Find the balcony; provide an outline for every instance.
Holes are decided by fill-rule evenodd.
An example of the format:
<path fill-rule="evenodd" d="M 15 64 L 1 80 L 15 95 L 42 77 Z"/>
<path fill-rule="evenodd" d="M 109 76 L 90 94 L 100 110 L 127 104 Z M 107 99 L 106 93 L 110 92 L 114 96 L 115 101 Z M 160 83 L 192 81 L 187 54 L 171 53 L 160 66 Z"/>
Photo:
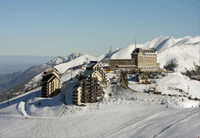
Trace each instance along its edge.
<path fill-rule="evenodd" d="M 72 99 L 77 101 L 78 99 L 78 97 L 72 97 L 74 98 Z"/>

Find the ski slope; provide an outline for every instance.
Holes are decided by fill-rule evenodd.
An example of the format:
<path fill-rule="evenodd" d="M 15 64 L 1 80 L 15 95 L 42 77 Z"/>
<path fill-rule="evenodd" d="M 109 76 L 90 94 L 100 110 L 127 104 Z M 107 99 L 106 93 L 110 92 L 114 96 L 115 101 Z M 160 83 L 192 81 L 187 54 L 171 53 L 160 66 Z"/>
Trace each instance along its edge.
<path fill-rule="evenodd" d="M 173 61 L 178 64 L 177 71 L 179 72 L 170 73 L 165 77 L 157 81 L 156 89 L 160 90 L 165 96 L 146 93 L 150 85 L 138 84 L 128 74 L 128 87 L 137 91 L 136 93 L 123 88 L 119 85 L 115 84 L 110 84 L 104 89 L 105 95 L 96 103 L 89 103 L 84 106 L 77 106 L 72 104 L 72 89 L 76 84 L 77 79 L 75 77 L 81 70 L 85 70 L 85 66 L 81 69 L 66 71 L 71 68 L 82 64 L 87 61 L 96 60 L 101 61 L 107 54 L 96 57 L 86 55 L 82 55 L 68 62 L 54 66 L 61 74 L 61 93 L 55 97 L 49 98 L 41 98 L 41 87 L 4 102 L 0 104 L 0 137 L 54 137 L 75 138 L 73 137 L 92 138 L 96 137 L 105 138 L 125 138 L 129 137 L 140 138 L 150 138 L 154 137 L 163 138 L 175 138 L 179 137 L 186 138 L 198 138 L 200 135 L 200 114 L 199 101 L 190 100 L 184 96 L 188 91 L 188 96 L 195 98 L 200 98 L 200 82 L 192 80 L 185 76 L 180 74 L 185 68 L 189 69 L 193 69 L 193 62 L 198 65 L 199 56 L 198 52 L 199 48 L 199 36 L 193 38 L 188 36 L 177 39 L 161 36 L 151 41 L 144 44 L 138 44 L 137 47 L 146 48 L 156 48 L 158 51 L 158 61 L 163 66 Z M 135 46 L 130 44 L 130 46 L 119 49 L 112 52 L 112 58 L 130 58 L 130 53 L 134 50 Z M 43 74 L 39 74 L 26 84 L 25 88 L 36 86 L 41 80 Z M 107 76 L 111 83 L 114 74 L 109 72 Z M 109 93 L 111 93 L 112 97 L 108 97 Z M 177 96 L 167 96 L 169 94 Z M 52 60 L 52 63 L 57 63 Z M 118 79 L 119 75 L 115 77 Z M 179 91 L 181 88 L 182 92 Z M 72 76 L 72 81 L 70 80 Z"/>
<path fill-rule="evenodd" d="M 185 76 L 178 72 L 174 72 L 176 73 L 168 73 L 168 75 L 167 76 L 160 79 L 156 79 L 157 83 L 155 84 L 138 84 L 138 83 L 135 79 L 131 79 L 132 77 L 132 75 L 128 75 L 128 86 L 132 89 L 137 90 L 135 91 L 146 92 L 151 87 L 155 87 L 157 91 L 162 92 L 162 94 L 166 94 L 167 95 L 169 94 L 179 96 L 187 95 L 187 97 L 191 96 L 192 99 L 196 98 L 200 99 L 200 82 L 195 80 L 191 80 L 186 76 Z"/>
<path fill-rule="evenodd" d="M 11 112 L 14 110 L 18 110 L 16 106 L 1 108 L 0 113 L 0 136 L 3 137 L 69 137 L 84 137 L 82 138 L 107 137 L 113 138 L 120 137 L 153 137 L 153 136 L 165 138 L 174 138 L 178 137 L 191 138 L 197 137 L 200 133 L 200 112 L 199 108 L 184 108 L 175 106 L 172 104 L 166 109 L 167 101 L 159 99 L 159 97 L 154 95 L 150 96 L 140 93 L 130 95 L 130 98 L 122 97 L 118 97 L 122 94 L 117 94 L 112 98 L 106 97 L 100 102 L 93 104 L 88 104 L 84 107 L 72 106 L 63 106 L 64 111 L 65 111 L 61 117 L 52 116 L 50 117 L 47 110 L 43 110 L 43 115 L 37 116 L 33 114 L 26 119 L 23 114 Z M 46 106 L 58 114 L 58 110 L 54 110 L 53 107 Z M 126 90 L 122 90 L 123 93 L 131 93 Z M 59 107 L 55 102 L 52 106 Z"/>
<path fill-rule="evenodd" d="M 200 113 L 199 102 L 192 103 L 193 107 L 189 105 L 194 101 L 186 100 L 182 102 L 182 97 L 177 97 L 163 96 L 145 93 L 141 91 L 137 92 L 134 92 L 127 90 L 116 84 L 109 84 L 104 90 L 106 93 L 103 98 L 96 103 L 86 104 L 86 106 L 77 106 L 70 103 L 69 99 L 72 99 L 72 89 L 77 80 L 74 77 L 72 82 L 70 81 L 71 75 L 67 74 L 63 78 L 64 82 L 60 94 L 51 98 L 41 98 L 41 92 L 40 88 L 34 90 L 30 92 L 10 100 L 9 103 L 5 102 L 0 104 L 0 136 L 5 137 L 81 137 L 85 138 L 104 137 L 114 138 L 119 137 L 145 137 L 149 138 L 154 136 L 162 138 L 175 138 L 179 137 L 190 138 L 198 137 L 200 134 Z M 171 82 L 170 85 L 174 85 L 178 86 L 178 82 L 170 81 L 163 83 L 164 79 L 169 79 L 170 75 L 160 80 L 162 85 L 167 85 Z M 188 80 L 181 76 L 177 72 L 178 79 Z M 63 96 L 64 94 L 67 105 L 63 104 Z M 111 79 L 114 74 L 110 73 L 107 78 Z M 111 97 L 108 96 L 109 92 L 113 94 Z M 74 73 L 79 71 L 75 70 Z"/>

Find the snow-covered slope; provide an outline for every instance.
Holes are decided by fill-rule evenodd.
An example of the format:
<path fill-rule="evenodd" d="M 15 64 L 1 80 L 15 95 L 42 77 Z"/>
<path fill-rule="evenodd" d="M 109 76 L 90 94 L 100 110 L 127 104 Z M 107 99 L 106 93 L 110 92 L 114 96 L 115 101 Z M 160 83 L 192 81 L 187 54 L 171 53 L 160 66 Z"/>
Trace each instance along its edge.
<path fill-rule="evenodd" d="M 195 107 L 199 105 L 199 101 L 191 105 L 197 105 L 192 108 L 185 108 L 176 104 L 184 103 L 181 97 L 173 97 L 156 95 L 137 92 L 137 93 L 124 89 L 117 85 L 109 85 L 105 90 L 106 93 L 113 93 L 112 97 L 110 97 L 106 94 L 99 102 L 90 104 L 86 106 L 65 105 L 61 102 L 64 94 L 67 98 L 72 92 L 70 86 L 76 85 L 73 82 L 66 82 L 67 87 L 63 87 L 60 94 L 51 98 L 41 98 L 41 92 L 40 88 L 34 90 L 30 92 L 10 100 L 9 103 L 5 102 L 0 104 L 0 133 L 1 137 L 78 137 L 89 138 L 100 137 L 104 138 L 105 137 L 113 138 L 120 137 L 154 137 L 171 138 L 184 137 L 189 138 L 198 137 L 200 134 L 200 109 Z M 64 80 L 66 81 L 70 79 L 70 75 L 65 75 Z M 165 84 L 176 85 L 177 81 L 171 81 L 171 84 L 168 82 Z M 180 75 L 175 78 L 180 78 Z"/>
<path fill-rule="evenodd" d="M 160 90 L 165 94 L 173 94 L 182 96 L 175 97 L 156 95 L 143 93 L 149 86 L 143 84 L 139 85 L 134 82 L 129 80 L 129 87 L 133 89 L 137 89 L 138 93 L 127 90 L 116 84 L 113 85 L 109 84 L 104 90 L 106 94 L 96 103 L 87 104 L 87 106 L 78 106 L 72 105 L 72 88 L 76 85 L 76 81 L 75 75 L 82 69 L 78 69 L 71 72 L 65 72 L 69 69 L 87 62 L 94 60 L 100 61 L 104 58 L 108 56 L 107 54 L 96 57 L 88 55 L 77 55 L 73 54 L 67 57 L 57 57 L 42 67 L 53 66 L 62 74 L 61 78 L 62 84 L 61 93 L 55 97 L 49 98 L 41 98 L 41 87 L 35 89 L 29 92 L 11 99 L 0 104 L 0 137 L 81 137 L 85 138 L 104 137 L 114 138 L 119 137 L 139 137 L 143 138 L 150 137 L 175 138 L 180 137 L 191 138 L 200 136 L 200 114 L 199 101 L 190 101 L 187 97 L 183 97 L 180 93 L 185 94 L 187 91 L 192 98 L 200 98 L 200 82 L 191 80 L 187 77 L 178 73 L 169 74 L 157 82 L 156 89 Z M 192 38 L 188 36 L 178 39 L 160 36 L 151 41 L 144 44 L 138 44 L 137 47 L 146 48 L 156 48 L 158 51 L 158 61 L 163 66 L 175 61 L 178 65 L 178 71 L 182 71 L 186 68 L 191 69 L 194 61 L 198 65 L 199 53 L 199 36 Z M 134 44 L 120 49 L 118 49 L 112 52 L 112 58 L 130 58 L 131 53 L 135 48 Z M 34 87 L 41 81 L 41 73 L 33 78 L 30 82 L 26 84 L 26 88 L 30 87 Z M 107 78 L 112 79 L 114 74 L 110 73 Z M 111 97 L 108 96 L 109 93 L 113 93 Z M 72 83 L 70 80 L 71 76 L 73 79 Z M 182 92 L 179 91 L 181 88 Z"/>
<path fill-rule="evenodd" d="M 68 62 L 76 58 L 81 56 L 82 55 L 84 54 L 77 53 L 73 53 L 68 56 L 64 56 L 66 57 L 59 56 L 51 60 L 51 61 L 45 64 L 52 66 L 53 66 L 63 63 Z"/>
<path fill-rule="evenodd" d="M 195 80 L 190 80 L 190 78 L 181 74 L 182 73 L 176 72 L 174 73 L 167 73 L 169 74 L 165 77 L 161 79 L 157 79 L 156 81 L 158 82 L 155 84 L 138 84 L 135 80 L 129 79 L 128 83 L 130 88 L 141 92 L 148 91 L 149 87 L 155 87 L 157 91 L 162 92 L 162 94 L 166 94 L 167 95 L 169 94 L 179 96 L 187 95 L 187 97 L 192 97 L 193 99 L 196 98 L 200 99 L 200 82 Z"/>
<path fill-rule="evenodd" d="M 158 52 L 158 63 L 161 63 L 161 68 L 162 68 L 173 62 L 173 63 L 177 64 L 177 71 L 183 72 L 187 69 L 188 70 L 190 70 L 194 68 L 194 63 L 197 65 L 199 65 L 200 45 L 200 36 L 193 37 L 188 36 L 181 38 L 175 39 L 172 37 L 161 36 L 157 38 L 156 38 L 149 42 L 147 42 L 143 44 L 137 44 L 137 47 L 146 49 L 149 48 L 155 48 Z M 131 55 L 130 55 L 135 48 L 135 45 L 130 45 L 126 47 L 125 47 L 113 52 L 111 59 L 130 59 L 131 57 Z"/>
<path fill-rule="evenodd" d="M 69 62 L 60 64 L 55 66 L 62 75 L 61 78 L 62 84 L 61 93 L 55 97 L 49 98 L 41 98 L 41 87 L 19 96 L 2 103 L 0 103 L 0 136 L 5 137 L 81 137 L 85 138 L 104 137 L 114 138 L 119 137 L 142 137 L 140 138 L 151 137 L 173 138 L 182 137 L 191 138 L 200 136 L 200 114 L 199 101 L 191 101 L 185 97 L 174 97 L 149 94 L 142 91 L 149 88 L 146 85 L 129 86 L 134 89 L 137 87 L 138 92 L 134 92 L 127 90 L 116 84 L 110 84 L 104 89 L 105 93 L 104 97 L 100 99 L 98 103 L 89 103 L 85 106 L 80 106 L 72 105 L 72 89 L 76 84 L 77 79 L 73 77 L 82 69 L 79 69 L 72 71 L 73 82 L 70 81 L 71 73 L 64 73 L 69 69 L 90 60 L 95 60 L 99 61 L 105 57 L 105 55 L 97 57 L 86 55 L 81 55 L 81 56 Z M 157 87 L 167 94 L 176 94 L 176 91 L 172 90 L 168 90 L 168 87 L 182 89 L 184 94 L 190 87 L 189 92 L 193 98 L 197 97 L 199 98 L 200 83 L 178 73 L 173 73 L 157 82 Z M 41 80 L 41 73 L 32 79 L 27 85 L 26 87 L 33 86 Z M 132 47 L 130 46 L 113 52 L 113 56 L 117 54 L 123 58 L 123 52 L 125 52 Z M 110 80 L 114 74 L 110 73 L 107 75 Z M 109 93 L 113 93 L 111 97 L 108 96 Z"/>
<path fill-rule="evenodd" d="M 83 54 L 83 55 L 69 62 L 57 65 L 58 66 L 54 66 L 61 74 L 65 72 L 66 70 L 75 66 L 81 65 L 85 63 L 86 62 L 90 63 L 89 62 L 94 60 L 95 61 L 99 61 L 104 57 L 102 56 L 96 57 L 85 54 Z"/>
<path fill-rule="evenodd" d="M 98 61 L 102 60 L 105 56 L 106 55 L 101 55 L 97 57 L 91 56 L 86 54 L 82 54 L 82 55 L 68 62 L 59 64 L 54 66 L 54 68 L 56 68 L 59 72 L 61 74 L 65 73 L 66 70 L 67 72 L 67 70 L 76 66 L 81 65 L 87 62 L 88 64 L 91 61 Z M 42 73 L 41 73 L 37 75 L 30 80 L 25 86 L 24 90 L 29 89 L 27 88 L 32 88 L 38 85 L 39 82 L 40 84 L 42 77 Z"/>
<path fill-rule="evenodd" d="M 194 69 L 194 64 L 197 65 L 199 65 L 199 60 L 200 55 L 199 51 L 200 47 L 199 45 L 184 45 L 180 46 L 176 46 L 172 47 L 171 48 L 164 51 L 158 54 L 158 63 L 160 63 L 161 67 L 166 66 L 173 63 L 173 64 L 177 65 L 176 70 L 176 71 L 181 72 L 186 72 L 184 71 Z"/>
<path fill-rule="evenodd" d="M 168 65 L 169 65 L 173 64 L 177 66 L 175 71 L 184 72 L 188 70 L 194 69 L 194 64 L 199 66 L 200 44 L 200 36 L 192 37 L 188 36 L 181 38 L 175 39 L 172 37 L 161 36 L 157 38 L 156 38 L 149 42 L 147 42 L 143 44 L 137 44 L 137 47 L 144 48 L 156 48 L 158 51 L 158 63 L 160 63 L 160 67 L 162 68 Z M 82 64 L 87 61 L 88 62 L 91 60 L 95 60 L 100 61 L 104 58 L 108 58 L 108 54 L 105 54 L 98 57 L 94 57 L 86 54 L 75 54 L 75 53 L 65 57 L 61 57 L 59 56 L 47 63 L 34 68 L 31 68 L 31 70 L 34 70 L 35 75 L 41 72 L 41 68 L 43 70 L 50 66 L 53 66 L 58 69 L 58 70 L 61 74 L 63 73 L 68 69 Z M 130 59 L 132 51 L 135 49 L 135 45 L 129 45 L 129 46 L 119 49 L 114 50 L 111 55 L 112 60 L 113 59 Z M 41 74 L 40 74 L 36 76 L 28 83 L 27 87 L 35 85 L 34 83 L 41 80 Z M 24 79 L 19 79 L 21 80 L 17 82 L 20 82 Z M 30 76 L 31 78 L 31 75 L 27 75 L 25 76 Z M 27 72 L 30 74 L 30 72 L 26 71 Z M 24 90 L 27 88 L 26 86 Z"/>

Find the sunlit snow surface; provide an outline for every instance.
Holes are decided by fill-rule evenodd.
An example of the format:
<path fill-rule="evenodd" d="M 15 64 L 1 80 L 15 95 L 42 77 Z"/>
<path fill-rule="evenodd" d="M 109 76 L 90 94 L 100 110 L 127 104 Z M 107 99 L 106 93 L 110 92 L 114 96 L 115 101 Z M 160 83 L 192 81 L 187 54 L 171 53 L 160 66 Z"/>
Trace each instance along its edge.
<path fill-rule="evenodd" d="M 41 87 L 38 88 L 14 98 L 0 104 L 0 137 L 42 137 L 87 138 L 101 137 L 104 138 L 149 138 L 154 136 L 161 138 L 198 138 L 200 135 L 200 114 L 199 101 L 188 100 L 188 97 L 183 97 L 183 95 L 190 96 L 193 98 L 200 98 L 200 83 L 178 73 L 170 73 L 165 77 L 157 81 L 156 89 L 162 92 L 165 96 L 146 93 L 151 85 L 139 84 L 128 74 L 128 86 L 132 89 L 136 90 L 137 92 L 127 90 L 116 84 L 109 84 L 104 90 L 106 94 L 96 103 L 88 104 L 81 106 L 72 105 L 72 89 L 76 84 L 77 79 L 75 77 L 81 70 L 70 71 L 65 73 L 69 68 L 82 64 L 88 60 L 101 60 L 106 56 L 104 55 L 97 57 L 87 55 L 83 55 L 71 61 L 55 66 L 62 75 L 61 79 L 62 83 L 61 93 L 55 97 L 49 98 L 41 98 Z M 137 47 L 148 48 L 156 48 L 158 51 L 158 62 L 163 66 L 174 60 L 178 65 L 177 72 L 193 68 L 193 62 L 198 65 L 199 57 L 199 36 L 192 38 L 188 36 L 183 38 L 177 39 L 161 36 L 151 41 L 144 44 L 138 44 Z M 130 53 L 134 50 L 135 46 L 131 45 L 112 52 L 112 58 L 130 58 Z M 26 84 L 26 88 L 35 86 L 41 79 L 41 73 Z M 111 73 L 107 75 L 111 83 L 118 80 L 120 77 Z M 112 80 L 114 75 L 117 80 Z M 109 93 L 111 93 L 112 97 L 108 97 Z M 168 96 L 170 94 L 175 96 Z M 72 76 L 72 82 L 70 80 Z M 181 88 L 182 92 L 179 91 Z"/>
<path fill-rule="evenodd" d="M 183 72 L 187 70 L 191 70 L 194 69 L 194 63 L 199 66 L 200 45 L 200 36 L 193 37 L 187 36 L 182 38 L 176 39 L 172 37 L 161 36 L 156 38 L 149 42 L 147 42 L 143 44 L 137 44 L 137 47 L 140 48 L 146 49 L 151 48 L 155 48 L 158 52 L 157 59 L 160 64 L 161 68 L 162 68 L 172 62 L 176 64 L 177 64 L 177 66 L 176 71 Z M 112 53 L 112 59 L 130 59 L 132 51 L 135 49 L 135 45 L 129 45 L 129 46 L 118 49 Z"/>
<path fill-rule="evenodd" d="M 1 103 L 0 116 L 0 136 L 3 137 L 76 137 L 92 138 L 97 137 L 110 137 L 114 138 L 131 137 L 152 137 L 154 136 L 162 138 L 173 138 L 180 137 L 189 138 L 198 137 L 200 134 L 200 114 L 199 102 L 195 101 L 190 101 L 185 97 L 183 102 L 181 97 L 175 97 L 155 95 L 142 92 L 143 88 L 138 85 L 138 92 L 134 92 L 127 90 L 116 84 L 109 84 L 104 90 L 106 93 L 103 98 L 99 100 L 99 102 L 80 107 L 80 106 L 71 105 L 70 100 L 72 97 L 72 88 L 75 84 L 76 79 L 74 77 L 72 83 L 70 80 L 71 75 L 67 74 L 62 79 L 67 82 L 63 84 L 62 92 L 58 95 L 52 98 L 41 98 L 41 91 L 39 88 L 9 101 L 9 106 L 7 102 Z M 172 75 L 177 75 L 179 82 L 170 81 L 170 76 L 170 75 L 160 80 L 160 83 L 165 79 L 169 80 L 161 85 L 170 85 L 178 86 L 182 83 L 182 79 L 189 82 L 188 78 L 177 73 Z M 64 94 L 69 105 L 64 105 L 61 101 Z M 113 78 L 114 74 L 108 74 L 109 79 Z M 109 92 L 113 94 L 112 97 L 108 97 Z M 192 88 L 192 85 L 187 82 L 186 83 Z M 136 84 L 132 81 L 132 85 Z"/>

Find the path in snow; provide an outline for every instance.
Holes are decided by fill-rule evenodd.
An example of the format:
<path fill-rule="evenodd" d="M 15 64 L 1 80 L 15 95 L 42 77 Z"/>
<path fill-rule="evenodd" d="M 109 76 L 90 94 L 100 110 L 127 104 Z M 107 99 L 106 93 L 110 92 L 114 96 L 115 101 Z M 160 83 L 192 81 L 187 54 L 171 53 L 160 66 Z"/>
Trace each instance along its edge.
<path fill-rule="evenodd" d="M 113 110 L 97 111 L 87 113 L 70 115 L 63 117 L 50 117 L 46 118 L 30 117 L 26 120 L 21 117 L 1 116 L 0 121 L 4 126 L 0 125 L 0 135 L 3 137 L 62 137 L 68 137 L 66 138 L 75 137 L 89 138 L 100 137 L 107 137 L 111 138 L 122 137 L 153 137 L 155 133 L 159 137 L 165 138 L 170 137 L 170 138 L 183 137 L 190 138 L 197 137 L 200 132 L 200 123 L 198 120 L 200 113 L 197 108 L 192 109 L 174 108 L 165 108 L 165 106 L 159 105 L 149 106 L 138 108 L 133 108 L 133 109 L 124 107 L 124 109 L 116 108 L 111 109 Z"/>
<path fill-rule="evenodd" d="M 18 110 L 20 110 L 21 111 L 23 115 L 27 117 L 28 115 L 25 109 L 25 102 L 21 101 L 18 106 Z"/>

